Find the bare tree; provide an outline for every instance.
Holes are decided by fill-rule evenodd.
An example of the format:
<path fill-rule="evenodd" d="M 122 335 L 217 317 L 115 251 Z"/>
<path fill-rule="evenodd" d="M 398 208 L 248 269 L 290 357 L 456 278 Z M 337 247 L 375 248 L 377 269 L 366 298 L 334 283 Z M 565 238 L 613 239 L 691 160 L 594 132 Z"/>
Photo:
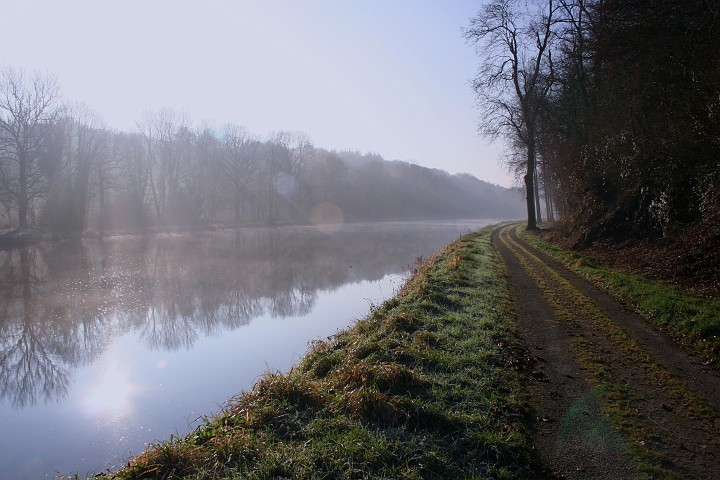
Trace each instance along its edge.
<path fill-rule="evenodd" d="M 318 203 L 330 201 L 336 201 L 341 196 L 345 177 L 348 171 L 348 167 L 339 156 L 337 153 L 324 150 L 318 150 L 310 167 L 309 177 L 310 188 L 313 194 L 311 199 L 313 203 Z"/>
<path fill-rule="evenodd" d="M 53 182 L 53 205 L 48 205 L 46 211 L 55 230 L 82 232 L 86 229 L 93 192 L 93 184 L 97 174 L 97 169 L 108 158 L 109 134 L 100 116 L 85 105 L 77 104 L 66 108 L 62 119 L 56 123 L 55 131 L 59 131 L 64 138 L 60 141 L 55 141 L 55 146 L 62 150 Z"/>
<path fill-rule="evenodd" d="M 279 205 L 289 190 L 287 182 L 293 163 L 291 143 L 292 143 L 292 133 L 287 131 L 280 131 L 273 134 L 266 144 L 264 165 L 267 184 L 267 200 L 268 216 L 267 220 L 269 224 L 273 224 L 278 221 L 279 211 Z"/>
<path fill-rule="evenodd" d="M 181 154 L 180 144 L 190 132 L 185 114 L 179 114 L 169 108 L 163 108 L 156 113 L 152 112 L 146 112 L 142 120 L 138 122 L 138 128 L 145 140 L 147 160 L 149 164 L 149 185 L 157 221 L 161 223 L 167 222 L 168 205 L 177 198 L 185 159 Z"/>
<path fill-rule="evenodd" d="M 31 205 L 34 199 L 43 198 L 47 191 L 47 179 L 43 172 L 40 160 L 42 149 L 43 129 L 53 121 L 55 104 L 59 97 L 59 91 L 55 77 L 48 74 L 36 74 L 27 79 L 23 71 L 5 67 L 0 72 L 0 180 L 2 187 L 12 195 L 17 203 L 18 213 L 18 226 L 20 230 L 27 228 Z"/>
<path fill-rule="evenodd" d="M 108 130 L 102 130 L 97 133 L 103 136 L 105 147 L 103 154 L 95 158 L 91 180 L 91 198 L 96 200 L 98 219 L 96 224 L 100 232 L 104 232 L 111 226 L 110 217 L 110 207 L 113 194 L 117 194 L 123 187 L 122 176 L 122 169 L 126 162 L 123 156 L 123 146 L 122 137 L 119 133 Z"/>
<path fill-rule="evenodd" d="M 292 213 L 294 221 L 302 221 L 303 209 L 310 208 L 310 195 L 309 186 L 310 182 L 308 177 L 311 173 L 309 166 L 316 153 L 315 148 L 310 138 L 305 132 L 289 132 L 287 145 L 290 153 L 290 163 L 286 179 L 292 188 L 286 195 L 288 199 L 294 207 Z"/>
<path fill-rule="evenodd" d="M 211 126 L 205 124 L 195 130 L 193 137 L 195 143 L 184 182 L 187 195 L 191 202 L 190 207 L 195 213 L 198 219 L 212 222 L 216 221 L 217 214 L 222 202 L 221 196 L 222 192 L 223 174 L 223 145 L 216 132 Z"/>
<path fill-rule="evenodd" d="M 123 208 L 126 219 L 121 222 L 135 225 L 146 226 L 149 220 L 147 215 L 151 209 L 152 199 L 150 184 L 151 180 L 151 166 L 150 157 L 152 144 L 145 135 L 121 133 L 115 136 L 113 144 L 113 154 L 120 162 L 121 177 L 120 184 L 124 194 Z"/>
<path fill-rule="evenodd" d="M 241 221 L 243 199 L 248 195 L 249 184 L 257 167 L 257 152 L 258 143 L 248 132 L 245 128 L 232 125 L 227 125 L 225 129 L 223 147 L 222 165 L 232 202 L 235 222 Z"/>
<path fill-rule="evenodd" d="M 76 110 L 75 114 L 77 134 L 75 139 L 76 143 L 76 154 L 75 158 L 77 169 L 75 179 L 75 200 L 74 204 L 77 221 L 76 228 L 80 231 L 84 231 L 87 225 L 91 202 L 97 193 L 98 181 L 98 175 L 108 162 L 110 157 L 110 133 L 107 129 L 101 117 L 96 113 L 80 105 Z"/>
<path fill-rule="evenodd" d="M 465 30 L 465 38 L 476 47 L 477 54 L 481 57 L 481 64 L 473 85 L 481 112 L 479 130 L 485 135 L 495 139 L 501 135 L 508 135 L 519 141 L 525 147 L 527 163 L 524 177 L 528 218 L 528 229 L 537 229 L 535 202 L 536 148 L 538 122 L 540 110 L 553 82 L 552 49 L 554 14 L 557 8 L 552 0 L 523 1 L 519 0 L 493 0 L 483 6 L 479 13 L 471 21 L 470 28 Z"/>

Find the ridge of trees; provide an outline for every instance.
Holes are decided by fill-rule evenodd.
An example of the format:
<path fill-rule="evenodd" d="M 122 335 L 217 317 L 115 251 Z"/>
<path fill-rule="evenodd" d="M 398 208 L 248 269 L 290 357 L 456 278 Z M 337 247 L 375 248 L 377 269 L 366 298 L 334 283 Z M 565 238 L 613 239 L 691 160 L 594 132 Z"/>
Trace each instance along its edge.
<path fill-rule="evenodd" d="M 527 189 L 529 225 L 542 206 L 549 217 L 560 212 L 577 245 L 585 245 L 600 239 L 671 239 L 690 230 L 701 232 L 701 241 L 720 247 L 720 82 L 720 3 L 709 0 L 492 0 L 485 3 L 464 34 L 476 48 L 482 63 L 474 84 L 481 109 L 480 132 L 491 135 L 504 134 L 513 148 L 512 165 L 532 181 Z M 533 179 L 539 192 L 535 202 L 530 201 L 535 194 Z"/>
<path fill-rule="evenodd" d="M 226 125 L 218 129 L 208 125 L 193 126 L 185 116 L 169 108 L 144 114 L 133 133 L 108 130 L 101 118 L 86 107 L 60 104 L 58 83 L 52 75 L 38 74 L 28 77 L 22 71 L 6 67 L 0 70 L 0 224 L 22 230 L 35 225 L 59 234 L 83 233 L 89 228 L 99 232 L 161 227 L 225 224 L 325 223 L 346 220 L 388 220 L 442 218 L 519 218 L 520 196 L 514 191 L 484 182 L 468 175 L 456 175 L 403 162 L 387 162 L 380 155 L 330 150 L 315 147 L 304 133 L 280 131 L 263 140 L 237 125 Z"/>

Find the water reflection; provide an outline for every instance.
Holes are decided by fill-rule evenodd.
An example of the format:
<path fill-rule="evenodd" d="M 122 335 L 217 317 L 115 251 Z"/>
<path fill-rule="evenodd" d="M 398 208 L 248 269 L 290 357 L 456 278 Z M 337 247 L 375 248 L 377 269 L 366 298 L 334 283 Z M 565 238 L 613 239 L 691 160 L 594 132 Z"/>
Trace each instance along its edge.
<path fill-rule="evenodd" d="M 35 299 L 42 294 L 42 283 L 40 279 L 48 274 L 38 267 L 38 252 L 34 249 L 21 249 L 13 252 L 1 252 L 0 263 L 2 270 L 2 301 L 1 305 L 2 321 L 0 325 L 0 399 L 9 399 L 13 406 L 20 407 L 34 403 L 40 398 L 47 400 L 66 396 L 69 382 L 66 362 L 56 361 L 63 356 L 63 345 L 58 340 L 56 326 L 51 318 L 51 312 L 37 303 Z"/>
<path fill-rule="evenodd" d="M 307 315 L 313 308 L 319 291 L 333 290 L 348 283 L 379 279 L 389 273 L 406 272 L 420 252 L 428 253 L 449 240 L 449 228 L 428 228 L 428 224 L 348 225 L 334 232 L 305 227 L 275 229 L 263 228 L 192 235 L 171 235 L 68 242 L 0 252 L 0 399 L 19 409 L 41 402 L 62 401 L 68 394 L 73 370 L 98 358 L 113 340 L 130 331 L 137 333 L 148 349 L 166 351 L 191 348 L 200 339 L 248 324 L 255 316 L 296 317 Z M 86 393 L 84 409 L 89 413 L 122 412 L 135 392 L 133 384 L 117 365 L 95 382 L 96 390 Z"/>

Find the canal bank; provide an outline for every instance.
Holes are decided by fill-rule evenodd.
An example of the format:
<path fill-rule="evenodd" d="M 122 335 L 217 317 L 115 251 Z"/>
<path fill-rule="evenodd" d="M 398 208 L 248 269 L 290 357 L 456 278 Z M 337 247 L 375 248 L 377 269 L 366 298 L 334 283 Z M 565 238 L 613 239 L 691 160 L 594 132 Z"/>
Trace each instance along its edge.
<path fill-rule="evenodd" d="M 303 356 L 312 340 L 330 336 L 368 314 L 372 305 L 379 305 L 396 293 L 419 256 L 428 257 L 450 241 L 493 222 L 489 220 L 445 222 L 397 222 L 378 224 L 342 224 L 332 228 L 294 227 L 269 227 L 144 237 L 134 236 L 39 244 L 0 252 L 4 309 L 0 319 L 0 367 L 0 420 L 4 434 L 0 439 L 0 470 L 2 478 L 24 479 L 53 478 L 70 471 L 81 478 L 103 471 L 114 471 L 155 442 L 194 431 L 200 417 L 216 411 L 239 391 L 250 390 L 264 371 L 288 371 Z"/>
<path fill-rule="evenodd" d="M 462 237 L 425 262 L 393 299 L 389 300 L 351 328 L 315 345 L 304 359 L 287 374 L 265 374 L 252 390 L 233 399 L 219 413 L 207 418 L 193 433 L 157 444 L 131 460 L 114 478 L 246 477 L 327 478 L 512 478 L 533 475 L 534 460 L 528 432 L 529 402 L 521 383 L 530 358 L 519 344 L 502 261 L 494 252 L 490 238 L 491 228 Z"/>
<path fill-rule="evenodd" d="M 596 275 L 633 279 L 632 296 L 615 298 L 617 292 L 592 276 L 590 283 L 542 252 L 561 258 L 564 253 L 513 226 L 505 223 L 463 236 L 426 261 L 395 296 L 348 329 L 317 343 L 289 374 L 265 374 L 252 390 L 239 395 L 187 436 L 170 438 L 134 458 L 112 478 L 527 478 L 609 479 L 620 478 L 715 478 L 720 445 L 715 433 L 720 426 L 719 373 L 716 367 L 673 338 L 651 326 L 652 317 L 630 313 L 626 307 L 647 291 L 675 289 L 625 272 L 598 267 Z M 693 298 L 670 302 L 676 329 L 701 303 L 711 332 L 718 321 L 716 300 Z"/>

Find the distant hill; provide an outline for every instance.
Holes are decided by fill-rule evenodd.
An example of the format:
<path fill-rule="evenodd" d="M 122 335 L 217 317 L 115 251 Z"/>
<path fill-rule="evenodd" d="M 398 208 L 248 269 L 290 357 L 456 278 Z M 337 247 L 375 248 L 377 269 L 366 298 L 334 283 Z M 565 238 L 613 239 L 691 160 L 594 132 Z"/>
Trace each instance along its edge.
<path fill-rule="evenodd" d="M 469 174 L 450 174 L 442 170 L 428 168 L 402 161 L 386 161 L 377 155 L 363 155 L 353 152 L 334 152 L 342 161 L 348 170 L 337 180 L 343 184 L 337 186 L 333 200 L 343 211 L 346 219 L 373 220 L 450 218 L 488 218 L 509 219 L 522 218 L 524 214 L 524 199 L 520 190 L 501 187 L 479 179 Z"/>
<path fill-rule="evenodd" d="M 511 219 L 523 217 L 522 195 L 517 191 L 490 184 L 467 174 L 457 175 L 400 161 L 385 161 L 380 155 L 332 151 L 314 146 L 307 136 L 299 132 L 277 132 L 263 141 L 240 126 L 228 125 L 218 130 L 206 126 L 194 127 L 169 108 L 147 115 L 136 132 L 108 131 L 68 112 L 32 131 L 32 136 L 8 149 L 8 161 L 0 165 L 5 180 L 0 183 L 0 231 L 9 230 L 0 243 L 24 243 L 48 236 L 59 238 L 107 232 L 145 232 L 203 228 L 213 225 L 237 226 L 248 225 L 314 224 L 362 221 L 469 218 Z M 13 166 L 31 157 L 22 150 L 26 144 L 41 145 L 31 155 L 32 179 Z M 10 146 L 11 137 L 0 132 L 0 141 Z M 26 191 L 13 188 L 25 181 Z"/>

